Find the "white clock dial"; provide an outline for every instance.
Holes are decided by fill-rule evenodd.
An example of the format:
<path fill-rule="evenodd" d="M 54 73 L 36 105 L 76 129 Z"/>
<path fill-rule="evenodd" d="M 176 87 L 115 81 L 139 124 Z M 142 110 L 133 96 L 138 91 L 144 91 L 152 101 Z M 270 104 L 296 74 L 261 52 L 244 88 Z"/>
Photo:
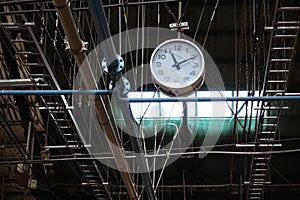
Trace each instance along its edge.
<path fill-rule="evenodd" d="M 150 67 L 153 79 L 156 84 L 161 90 L 167 94 L 174 96 L 178 96 L 187 95 L 193 92 L 199 88 L 202 84 L 204 79 L 204 59 L 203 55 L 201 51 L 196 45 L 191 42 L 187 40 L 181 39 L 172 39 L 164 42 L 157 47 L 154 51 L 151 57 L 150 62 Z"/>

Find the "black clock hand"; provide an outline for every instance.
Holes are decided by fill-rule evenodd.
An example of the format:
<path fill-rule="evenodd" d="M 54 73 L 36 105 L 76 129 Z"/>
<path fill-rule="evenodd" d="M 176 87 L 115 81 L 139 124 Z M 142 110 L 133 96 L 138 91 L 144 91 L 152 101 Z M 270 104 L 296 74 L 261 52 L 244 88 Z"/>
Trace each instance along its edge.
<path fill-rule="evenodd" d="M 174 62 L 174 66 L 173 64 L 172 67 L 176 67 L 177 70 L 181 69 L 180 68 L 178 63 L 173 53 L 171 51 L 170 53 Z"/>
<path fill-rule="evenodd" d="M 191 57 L 179 62 L 179 63 L 176 64 L 179 65 L 183 63 L 196 57 L 198 56 L 196 55 L 195 55 Z"/>

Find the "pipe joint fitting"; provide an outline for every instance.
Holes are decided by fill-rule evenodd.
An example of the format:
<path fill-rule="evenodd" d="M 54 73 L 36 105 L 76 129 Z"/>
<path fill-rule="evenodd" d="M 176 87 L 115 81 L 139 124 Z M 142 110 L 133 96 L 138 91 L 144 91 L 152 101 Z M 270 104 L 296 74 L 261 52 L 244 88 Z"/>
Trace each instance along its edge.
<path fill-rule="evenodd" d="M 89 50 L 87 48 L 88 42 L 83 42 L 82 40 L 82 47 L 78 50 L 71 49 L 69 45 L 69 49 L 71 53 L 71 54 L 75 56 L 87 51 Z"/>
<path fill-rule="evenodd" d="M 53 4 L 56 9 L 62 9 L 69 5 L 71 0 L 66 0 L 62 1 L 58 0 L 53 0 Z"/>

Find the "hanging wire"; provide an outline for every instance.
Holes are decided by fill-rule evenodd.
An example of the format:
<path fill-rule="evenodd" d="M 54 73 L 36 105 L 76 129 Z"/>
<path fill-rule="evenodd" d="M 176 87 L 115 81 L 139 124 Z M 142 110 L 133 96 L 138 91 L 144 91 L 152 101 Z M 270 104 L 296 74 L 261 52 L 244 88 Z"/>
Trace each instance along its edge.
<path fill-rule="evenodd" d="M 168 13 L 170 14 L 174 21 L 178 22 L 178 19 L 177 18 L 170 7 L 165 3 L 164 2 L 164 6 Z"/>
<path fill-rule="evenodd" d="M 207 30 L 202 46 L 202 48 L 204 48 L 206 43 L 211 26 L 212 23 L 214 19 L 215 15 L 219 2 L 219 0 L 217 0 L 216 5 L 215 3 L 214 9 L 211 16 L 209 24 Z M 206 1 L 205 1 L 198 21 L 199 27 L 201 22 L 201 21 L 204 10 L 206 3 Z M 232 108 L 228 103 L 229 102 L 226 102 L 227 106 L 230 110 L 233 115 L 235 115 L 235 113 Z M 194 34 L 194 41 L 196 37 L 197 35 L 197 33 L 199 29 L 200 28 L 197 28 L 195 33 Z M 221 92 L 219 88 L 217 87 L 219 93 L 223 98 L 224 96 Z M 210 77 L 215 86 L 217 86 L 217 85 L 214 81 L 212 77 Z M 243 125 L 239 119 L 237 119 L 240 125 L 243 127 Z M 209 73 L 208 76 L 210 76 Z M 198 25 L 196 26 L 198 27 Z"/>
<path fill-rule="evenodd" d="M 153 154 L 157 154 L 156 145 L 157 147 L 157 136 L 158 132 L 157 127 L 157 123 L 155 123 L 154 128 L 154 141 Z M 152 180 L 152 186 L 154 189 L 156 177 L 156 158 L 154 158 L 153 161 L 153 168 L 152 166 L 153 170 L 152 175 L 153 175 Z"/>
<path fill-rule="evenodd" d="M 202 46 L 204 49 L 208 36 L 211 26 L 212 23 L 214 19 L 217 7 L 218 7 L 219 1 L 220 0 L 217 0 L 216 4 L 215 5 L 214 9 L 212 13 L 212 16 L 211 16 L 209 24 L 207 30 L 204 40 Z"/>
<path fill-rule="evenodd" d="M 122 31 L 122 9 L 120 6 L 118 9 L 118 25 L 119 33 L 123 32 Z M 119 55 L 121 54 L 122 44 L 122 36 L 123 35 L 119 34 L 119 51 L 120 49 Z M 118 0 L 119 4 L 121 3 L 121 0 Z"/>
<path fill-rule="evenodd" d="M 198 33 L 200 26 L 203 16 L 204 11 L 206 6 L 207 0 L 205 0 L 203 4 L 203 6 L 198 20 L 196 29 L 194 34 L 193 41 L 194 42 L 195 41 L 198 34 Z"/>
<path fill-rule="evenodd" d="M 181 21 L 182 23 L 182 19 L 183 19 L 185 15 L 190 2 L 188 1 L 187 1 L 183 9 L 181 14 L 179 14 L 178 19 L 179 24 Z M 179 4 L 181 2 L 182 3 L 180 0 Z"/>
<path fill-rule="evenodd" d="M 126 46 L 127 44 L 126 48 L 128 45 L 130 59 L 131 65 L 131 69 L 134 69 L 134 62 L 133 58 L 132 47 L 130 39 L 128 33 L 129 29 L 128 18 L 128 5 L 127 5 L 125 0 L 122 0 L 123 4 L 122 9 L 123 7 L 123 13 L 125 25 L 126 35 Z M 132 70 L 133 76 L 132 75 L 133 79 L 134 85 L 137 85 L 136 76 L 135 78 L 134 70 Z M 125 69 L 126 71 L 126 67 L 125 65 Z"/>
<path fill-rule="evenodd" d="M 143 73 L 144 71 L 144 60 L 145 56 L 144 52 L 145 42 L 145 27 L 146 11 L 146 6 L 144 5 L 142 5 L 142 28 L 141 26 L 142 30 L 141 49 L 141 74 L 145 74 Z M 140 83 L 141 89 L 143 92 L 144 87 L 143 83 L 144 81 L 144 76 L 141 76 L 141 81 Z M 144 0 L 141 1 L 144 2 Z"/>
<path fill-rule="evenodd" d="M 140 22 L 141 24 L 142 33 L 141 44 L 142 49 L 141 52 L 141 58 L 142 56 L 141 62 L 141 67 L 143 72 L 144 52 L 145 38 L 144 34 L 146 33 L 144 32 L 146 12 L 146 8 L 143 4 L 142 7 L 138 4 L 137 22 L 137 26 L 140 27 Z M 136 67 L 133 66 L 133 57 L 132 53 L 131 42 L 129 38 L 129 35 L 127 35 L 127 40 L 129 47 L 130 57 L 132 65 L 131 70 L 133 74 L 134 84 L 135 88 L 137 88 L 137 79 L 136 75 L 138 74 L 137 72 L 137 68 L 139 61 L 139 45 L 140 40 L 139 36 L 140 30 L 139 28 L 137 31 L 136 43 L 137 41 L 137 49 L 135 49 L 136 53 L 136 59 L 135 64 L 136 62 Z M 125 10 L 125 3 L 123 7 L 126 31 L 128 32 L 128 11 Z M 141 82 L 140 84 L 141 90 L 143 93 L 143 77 L 141 77 Z M 144 150 L 146 153 L 146 146 L 145 139 L 143 136 L 143 142 Z M 142 196 L 144 191 L 144 187 L 143 187 L 139 196 Z M 139 128 L 143 135 L 142 127 L 140 126 Z M 136 181 L 138 181 L 139 181 L 139 175 L 137 175 Z M 142 15 L 141 22 L 140 19 L 140 15 Z M 140 118 L 143 119 L 144 115 Z M 138 2 L 144 2 L 143 0 L 141 1 Z M 137 186 L 139 183 L 137 182 Z M 141 119 L 140 124 L 142 121 Z"/>
<path fill-rule="evenodd" d="M 148 104 L 145 110 L 141 116 L 140 115 L 139 125 L 142 125 L 142 122 L 151 105 L 151 103 L 148 103 Z M 152 98 L 156 98 L 155 97 L 157 93 L 157 92 L 156 90 L 153 94 Z M 141 98 L 142 100 L 142 97 Z"/>
<path fill-rule="evenodd" d="M 170 146 L 169 151 L 168 149 L 167 153 L 170 153 L 173 147 L 173 145 L 177 136 L 179 132 L 179 128 L 176 124 L 167 122 L 169 123 L 165 124 L 168 126 L 171 125 L 175 127 L 175 132 L 172 140 Z M 163 174 L 169 157 L 167 156 L 164 163 L 159 176 L 157 181 L 156 186 L 154 189 L 156 191 L 158 187 Z M 165 128 L 159 144 L 157 150 L 156 149 L 157 154 L 158 154 L 162 146 L 162 141 L 163 143 L 166 132 L 166 128 Z M 168 117 L 166 121 L 170 121 L 171 117 L 172 117 L 172 113 L 175 106 L 175 103 L 173 103 L 171 109 L 171 110 Z M 155 181 L 154 179 L 153 182 Z M 155 184 L 154 182 L 153 184 Z"/>
<path fill-rule="evenodd" d="M 60 154 L 52 155 L 51 154 L 51 158 L 48 160 L 44 160 L 39 157 L 41 156 L 33 156 L 32 160 L 25 159 L 22 157 L 18 157 L 14 152 L 10 151 L 10 157 L 2 157 L 0 161 L 0 164 L 11 164 L 9 163 L 11 160 L 12 164 L 25 163 L 29 164 L 36 163 L 44 163 L 51 162 L 68 161 L 73 159 L 75 160 L 76 159 L 80 160 L 81 159 L 73 155 Z M 253 155 L 258 154 L 278 154 L 293 153 L 300 152 L 300 147 L 294 147 L 296 148 L 289 149 L 285 149 L 269 152 L 253 152 L 252 151 Z M 81 156 L 87 156 L 82 160 L 88 160 L 88 158 L 87 157 L 91 155 L 96 157 L 94 158 L 97 159 L 103 160 L 108 159 L 113 159 L 112 154 L 108 152 L 104 153 L 81 154 L 83 155 Z M 200 149 L 205 149 L 213 147 L 216 149 L 219 148 L 236 146 L 236 143 L 227 143 L 225 144 L 218 144 L 213 146 L 209 145 L 207 146 L 195 146 L 191 149 L 195 150 Z M 231 154 L 229 153 L 243 155 L 242 151 L 235 151 L 217 150 L 219 151 L 212 150 L 214 151 L 209 151 L 213 154 Z M 274 140 L 274 142 L 279 142 L 300 141 L 300 137 L 296 137 L 292 138 L 278 140 Z M 160 157 L 164 155 L 166 156 L 166 153 L 159 153 L 155 154 L 153 151 L 151 155 L 150 153 L 145 157 L 151 158 Z M 173 148 L 172 150 L 175 152 L 182 151 L 182 148 Z M 246 152 L 245 155 L 252 155 L 251 152 Z M 125 158 L 134 158 L 134 156 L 129 156 L 129 155 Z M 184 154 L 181 152 L 182 155 L 189 155 L 187 154 L 191 152 L 187 152 Z M 167 152 L 169 151 L 165 148 L 163 152 Z M 176 154 L 171 153 L 170 156 L 174 155 L 178 155 Z M 255 144 L 253 143 L 247 143 L 250 144 Z"/>
<path fill-rule="evenodd" d="M 155 193 L 156 192 L 163 174 L 166 167 L 167 162 L 169 158 L 169 154 L 171 153 L 171 150 L 173 146 L 175 139 L 177 136 L 179 132 L 179 129 L 177 125 L 173 123 L 168 123 L 168 125 L 173 125 L 175 128 L 176 129 L 171 143 L 170 146 L 169 150 L 166 153 L 166 158 L 164 162 L 163 166 L 161 170 L 161 172 L 158 178 L 156 186 L 154 189 Z M 158 153 L 160 149 L 158 149 L 157 154 L 158 156 Z"/>
<path fill-rule="evenodd" d="M 136 88 L 137 87 L 136 76 L 137 72 L 137 68 L 136 68 L 139 64 L 139 53 L 140 37 L 139 39 L 140 33 L 140 17 L 141 9 L 141 5 L 138 5 L 137 10 L 137 18 L 136 16 L 137 22 L 137 26 L 138 28 L 136 32 L 136 45 L 135 54 L 136 52 L 135 61 L 135 67 L 132 68 L 132 71 L 134 76 L 133 76 L 135 80 L 134 83 L 135 83 L 134 87 Z"/>
<path fill-rule="evenodd" d="M 160 26 L 160 19 L 161 21 L 160 12 L 160 4 L 157 4 L 157 30 L 158 30 L 159 30 Z M 160 39 L 160 35 L 158 31 L 157 32 L 157 46 L 159 43 Z"/>
<path fill-rule="evenodd" d="M 145 5 L 142 5 L 141 12 L 142 16 L 141 23 L 142 27 L 141 49 L 141 75 L 142 73 L 140 85 L 141 87 L 141 91 L 145 90 L 144 89 L 143 81 L 144 81 L 143 77 L 144 65 L 144 55 L 145 37 L 145 25 L 146 13 L 146 9 Z M 146 157 L 147 155 L 146 139 L 144 133 L 143 128 L 144 127 L 140 126 L 140 131 L 142 134 L 143 149 L 145 153 L 144 153 Z M 149 171 L 149 165 L 148 160 L 149 159 L 145 158 L 146 163 L 146 167 Z M 140 192 L 143 194 L 145 190 L 144 189 Z M 149 102 L 148 107 L 149 109 L 150 104 Z M 144 2 L 144 0 L 141 1 Z M 149 176 L 150 178 L 150 173 Z"/>
<path fill-rule="evenodd" d="M 108 24 L 111 24 L 111 7 L 109 7 L 107 13 L 107 20 Z M 108 3 L 110 6 L 111 4 L 111 0 L 109 0 Z"/>

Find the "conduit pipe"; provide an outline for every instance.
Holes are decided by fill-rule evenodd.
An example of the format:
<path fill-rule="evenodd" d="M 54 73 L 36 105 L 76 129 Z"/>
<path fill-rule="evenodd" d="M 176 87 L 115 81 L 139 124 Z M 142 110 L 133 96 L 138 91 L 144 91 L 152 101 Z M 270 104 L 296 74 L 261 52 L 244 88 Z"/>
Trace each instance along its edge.
<path fill-rule="evenodd" d="M 121 97 L 117 100 L 124 102 L 135 103 L 145 103 L 154 102 L 158 103 L 165 102 L 221 102 L 228 101 L 235 102 L 240 101 L 244 102 L 261 101 L 291 101 L 300 100 L 300 93 L 285 93 L 284 95 L 272 96 L 259 96 L 237 97 L 182 97 L 160 98 L 125 98 Z M 58 95 L 107 95 L 112 94 L 112 90 L 0 90 L 0 95 Z"/>
<path fill-rule="evenodd" d="M 93 89 L 98 90 L 97 82 L 95 80 L 90 67 L 88 60 L 85 60 L 86 56 L 85 50 L 85 43 L 82 41 L 76 28 L 76 24 L 73 17 L 69 4 L 71 0 L 53 0 L 53 3 L 56 9 L 58 16 L 63 28 L 69 43 L 70 51 L 74 57 L 79 67 L 79 70 L 82 76 L 84 84 L 87 89 Z M 137 200 L 138 196 L 132 179 L 131 174 L 125 171 L 128 165 L 121 150 L 121 146 L 119 141 L 115 130 L 112 125 L 112 123 L 107 110 L 105 107 L 104 101 L 101 96 L 97 95 L 95 97 L 95 106 L 97 117 L 100 122 L 104 132 L 109 140 L 115 145 L 120 148 L 115 148 L 111 147 L 111 150 L 114 156 L 115 161 L 119 169 L 123 169 L 120 173 L 126 188 L 129 196 L 131 200 Z"/>

